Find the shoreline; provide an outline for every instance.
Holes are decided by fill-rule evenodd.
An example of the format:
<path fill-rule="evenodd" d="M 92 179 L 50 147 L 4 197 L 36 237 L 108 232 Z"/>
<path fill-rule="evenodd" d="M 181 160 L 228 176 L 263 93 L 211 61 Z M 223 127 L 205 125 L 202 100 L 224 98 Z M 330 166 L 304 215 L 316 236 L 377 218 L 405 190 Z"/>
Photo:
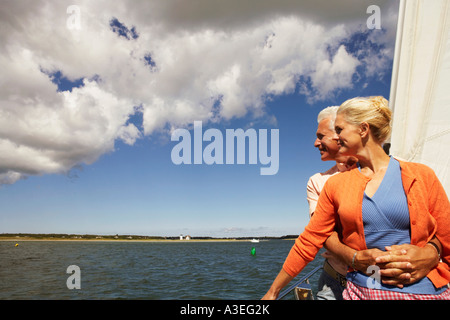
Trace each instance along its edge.
<path fill-rule="evenodd" d="M 180 243 L 206 242 L 247 242 L 252 243 L 252 241 L 248 239 L 195 239 L 187 240 L 165 239 L 75 239 L 53 238 L 30 238 L 26 239 L 20 238 L 0 238 L 0 242 L 42 242 L 46 241 L 61 242 L 153 242 Z M 271 240 L 294 240 L 296 239 L 287 238 L 285 239 L 262 239 L 258 242 L 263 242 Z"/>
<path fill-rule="evenodd" d="M 184 242 L 182 243 L 197 242 L 213 242 L 234 241 L 245 241 L 249 242 L 252 240 L 236 239 L 200 239 L 182 240 L 160 239 L 74 239 L 52 238 L 32 238 L 28 239 L 18 238 L 3 238 L 5 239 L 0 239 L 0 241 L 19 242 L 43 241 L 80 242 L 84 241 L 85 242 L 170 242 L 177 243 Z M 260 240 L 263 241 L 268 241 L 266 240 Z"/>
<path fill-rule="evenodd" d="M 181 238 L 174 236 L 152 236 L 130 235 L 102 235 L 86 234 L 82 235 L 78 234 L 23 234 L 0 234 L 0 241 L 18 242 L 39 241 L 45 241 L 78 242 L 82 241 L 87 242 L 162 242 L 170 243 L 191 242 L 252 242 L 255 238 L 259 242 L 273 240 L 295 240 L 297 236 L 290 235 L 279 237 L 271 237 L 267 236 L 259 237 L 246 237 L 224 238 L 204 237 L 200 236 L 196 237 Z"/>
<path fill-rule="evenodd" d="M 120 243 L 129 242 L 138 243 L 136 242 L 159 243 L 188 243 L 211 242 L 245 242 L 252 243 L 251 240 L 241 239 L 203 239 L 181 240 L 177 240 L 161 239 L 163 240 L 151 239 L 146 240 L 144 239 L 131 239 L 127 240 L 121 239 L 22 239 L 7 238 L 3 239 L 0 239 L 0 242 L 14 242 L 18 243 L 23 242 L 107 242 L 111 243 L 116 242 Z M 265 239 L 258 242 L 265 242 L 271 240 L 296 240 L 294 239 Z"/>

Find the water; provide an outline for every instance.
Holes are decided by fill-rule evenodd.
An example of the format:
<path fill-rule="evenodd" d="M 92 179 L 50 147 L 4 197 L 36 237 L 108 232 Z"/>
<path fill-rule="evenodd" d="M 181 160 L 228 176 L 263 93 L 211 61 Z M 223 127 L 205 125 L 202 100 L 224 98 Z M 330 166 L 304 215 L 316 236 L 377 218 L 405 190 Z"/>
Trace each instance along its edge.
<path fill-rule="evenodd" d="M 289 240 L 271 240 L 252 243 L 244 241 L 228 242 L 151 242 L 27 241 L 19 242 L 19 246 L 15 247 L 15 242 L 0 241 L 0 299 L 130 299 L 173 300 L 247 300 L 260 299 L 266 292 L 281 268 L 285 258 L 294 242 Z M 77 265 L 80 269 L 81 289 L 67 289 L 67 280 L 71 275 L 66 272 L 69 265 Z M 309 264 L 302 274 L 322 263 L 323 259 L 318 255 L 315 261 Z M 320 272 L 310 279 L 314 291 Z M 256 255 L 250 254 L 253 246 L 256 250 Z"/>

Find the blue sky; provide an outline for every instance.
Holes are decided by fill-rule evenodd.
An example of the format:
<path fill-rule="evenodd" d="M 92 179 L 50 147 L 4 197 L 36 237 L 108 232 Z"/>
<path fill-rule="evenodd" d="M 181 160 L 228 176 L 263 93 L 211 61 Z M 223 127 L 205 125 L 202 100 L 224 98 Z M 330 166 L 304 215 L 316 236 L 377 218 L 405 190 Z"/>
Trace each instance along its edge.
<path fill-rule="evenodd" d="M 278 6 L 272 4 L 263 10 L 239 9 L 238 3 L 204 3 L 204 10 L 170 11 L 176 3 L 170 0 L 164 4 L 153 2 L 152 18 L 159 23 L 149 23 L 143 8 L 116 7 L 80 2 L 80 30 L 62 27 L 53 32 L 53 38 L 44 44 L 45 35 L 58 21 L 64 24 L 71 15 L 66 12 L 67 4 L 52 5 L 54 10 L 36 10 L 50 3 L 38 1 L 34 8 L 26 8 L 14 2 L 10 3 L 10 13 L 23 21 L 22 25 L 30 34 L 18 27 L 13 19 L 1 20 L 10 32 L 1 34 L 3 46 L 1 61 L 12 84 L 3 88 L 0 106 L 3 128 L 0 133 L 0 147 L 3 154 L 0 170 L 1 233 L 50 233 L 133 234 L 167 236 L 180 235 L 229 237 L 240 236 L 278 236 L 300 233 L 309 220 L 305 189 L 308 178 L 316 172 L 329 168 L 333 164 L 320 162 L 320 156 L 314 146 L 317 113 L 324 107 L 337 104 L 355 96 L 382 95 L 388 99 L 395 37 L 396 9 L 392 2 L 380 1 L 382 29 L 367 29 L 367 4 L 362 4 L 359 11 L 345 1 L 334 9 L 324 2 L 283 2 Z M 177 143 L 170 140 L 171 132 L 178 128 L 192 129 L 193 121 L 203 121 L 203 131 L 214 127 L 225 133 L 225 129 L 279 129 L 279 169 L 276 175 L 260 175 L 261 164 L 175 165 L 171 159 L 171 150 Z M 89 20 L 100 12 L 104 15 L 101 20 Z M 340 17 L 339 12 L 345 12 L 348 16 Z M 36 27 L 35 20 L 44 21 Z"/>

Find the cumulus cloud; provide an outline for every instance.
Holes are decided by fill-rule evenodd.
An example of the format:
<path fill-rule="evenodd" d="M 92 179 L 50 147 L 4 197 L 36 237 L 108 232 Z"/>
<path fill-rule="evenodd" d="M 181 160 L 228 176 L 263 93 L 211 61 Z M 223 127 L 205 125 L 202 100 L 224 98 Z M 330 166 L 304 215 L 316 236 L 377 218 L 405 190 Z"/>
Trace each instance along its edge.
<path fill-rule="evenodd" d="M 53 2 L 41 0 L 32 2 L 3 1 L 0 10 L 0 84 L 0 184 L 12 183 L 28 175 L 66 172 L 78 164 L 95 162 L 102 154 L 113 151 L 117 139 L 132 146 L 136 140 L 154 133 L 190 124 L 195 120 L 212 121 L 225 121 L 250 114 L 256 118 L 265 115 L 265 105 L 268 97 L 301 91 L 311 102 L 326 99 L 337 90 L 351 87 L 354 75 L 363 72 L 367 77 L 383 70 L 392 56 L 392 40 L 396 14 L 391 14 L 386 22 L 387 31 L 377 40 L 373 34 L 363 38 L 365 43 L 376 43 L 380 47 L 369 46 L 353 49 L 345 41 L 364 30 L 368 3 L 348 0 L 333 2 L 323 0 L 311 1 L 222 1 L 204 0 L 182 1 L 78 1 L 78 11 L 67 11 L 72 3 L 63 1 Z M 135 113 L 142 113 L 142 128 L 129 120 Z M 377 1 L 382 7 L 387 8 L 387 1 Z"/>

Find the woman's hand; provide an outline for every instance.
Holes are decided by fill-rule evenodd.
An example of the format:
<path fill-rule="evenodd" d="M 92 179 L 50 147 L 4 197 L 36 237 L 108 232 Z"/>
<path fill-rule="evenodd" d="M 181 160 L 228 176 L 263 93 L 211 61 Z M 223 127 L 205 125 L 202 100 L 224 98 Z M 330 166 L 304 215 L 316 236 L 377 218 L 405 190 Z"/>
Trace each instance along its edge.
<path fill-rule="evenodd" d="M 439 257 L 435 248 L 429 245 L 422 247 L 409 244 L 404 244 L 387 247 L 386 246 L 387 254 L 376 257 L 376 262 L 380 269 L 380 275 L 384 284 L 397 286 L 401 288 L 405 284 L 413 283 L 425 277 L 439 262 Z"/>

